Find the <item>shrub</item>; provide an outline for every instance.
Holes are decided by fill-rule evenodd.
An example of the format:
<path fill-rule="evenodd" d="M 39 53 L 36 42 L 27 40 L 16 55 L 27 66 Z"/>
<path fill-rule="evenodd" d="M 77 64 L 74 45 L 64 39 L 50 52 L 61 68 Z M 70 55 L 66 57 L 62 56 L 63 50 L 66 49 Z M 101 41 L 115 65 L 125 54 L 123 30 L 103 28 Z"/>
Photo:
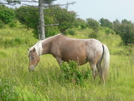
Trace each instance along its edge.
<path fill-rule="evenodd" d="M 97 39 L 98 37 L 98 36 L 97 32 L 94 31 L 90 33 L 88 37 L 90 38 L 94 38 Z"/>
<path fill-rule="evenodd" d="M 99 26 L 100 28 L 99 22 L 91 18 L 87 18 L 89 19 L 86 19 L 88 27 L 92 29 L 96 32 L 100 31 L 99 30 Z"/>
<path fill-rule="evenodd" d="M 87 28 L 87 22 L 84 20 L 80 18 L 77 18 L 75 22 L 75 27 L 77 28 L 81 27 L 79 28 L 83 29 Z"/>
<path fill-rule="evenodd" d="M 100 22 L 100 26 L 110 28 L 110 30 L 113 26 L 112 22 L 111 22 L 107 19 L 102 18 L 98 21 Z"/>
<path fill-rule="evenodd" d="M 69 63 L 65 62 L 63 62 L 61 66 L 61 71 L 62 69 L 63 73 L 60 77 L 60 80 L 64 79 L 65 80 L 69 82 L 72 82 L 76 84 L 81 84 L 79 85 L 83 84 L 83 82 L 84 80 L 89 78 L 91 73 L 89 72 L 91 71 L 82 71 L 78 70 L 78 63 L 74 61 L 69 61 Z"/>
<path fill-rule="evenodd" d="M 111 31 L 110 29 L 106 29 L 105 31 L 106 35 L 108 35 L 112 32 Z"/>
<path fill-rule="evenodd" d="M 17 21 L 13 21 L 9 23 L 9 26 L 12 28 L 17 26 Z"/>
<path fill-rule="evenodd" d="M 67 30 L 65 34 L 75 35 L 76 34 L 74 30 L 70 29 L 68 30 Z"/>
<path fill-rule="evenodd" d="M 12 22 L 15 18 L 14 10 L 10 9 L 4 9 L 0 10 L 0 18 L 3 22 L 7 24 L 8 23 Z"/>
<path fill-rule="evenodd" d="M 116 33 L 118 35 L 121 37 L 125 45 L 132 44 L 134 44 L 134 24 L 130 21 L 128 21 L 124 19 L 123 21 L 122 19 L 122 22 L 117 21 L 119 20 L 115 21 L 114 22 L 114 28 L 113 29 Z"/>

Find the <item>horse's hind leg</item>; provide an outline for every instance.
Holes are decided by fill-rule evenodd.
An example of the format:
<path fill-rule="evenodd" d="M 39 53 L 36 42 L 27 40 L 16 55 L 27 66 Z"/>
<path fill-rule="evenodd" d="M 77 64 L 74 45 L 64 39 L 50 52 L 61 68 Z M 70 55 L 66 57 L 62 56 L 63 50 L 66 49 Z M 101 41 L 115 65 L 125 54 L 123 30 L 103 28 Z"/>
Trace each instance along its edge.
<path fill-rule="evenodd" d="M 101 60 L 101 59 L 97 62 L 97 66 L 98 74 L 101 80 L 102 73 Z"/>
<path fill-rule="evenodd" d="M 97 73 L 96 64 L 94 63 L 90 63 L 90 65 L 92 70 L 92 74 L 94 78 L 94 80 L 95 80 Z"/>

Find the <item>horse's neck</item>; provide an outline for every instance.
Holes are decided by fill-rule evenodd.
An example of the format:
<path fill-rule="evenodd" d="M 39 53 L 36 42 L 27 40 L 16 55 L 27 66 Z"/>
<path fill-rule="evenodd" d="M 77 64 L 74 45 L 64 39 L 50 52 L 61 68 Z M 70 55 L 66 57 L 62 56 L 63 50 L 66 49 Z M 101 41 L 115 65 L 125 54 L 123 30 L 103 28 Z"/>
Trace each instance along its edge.
<path fill-rule="evenodd" d="M 51 43 L 54 41 L 52 40 L 54 39 L 51 38 L 47 39 L 42 43 L 43 52 L 42 56 L 44 54 L 49 54 L 50 53 Z"/>

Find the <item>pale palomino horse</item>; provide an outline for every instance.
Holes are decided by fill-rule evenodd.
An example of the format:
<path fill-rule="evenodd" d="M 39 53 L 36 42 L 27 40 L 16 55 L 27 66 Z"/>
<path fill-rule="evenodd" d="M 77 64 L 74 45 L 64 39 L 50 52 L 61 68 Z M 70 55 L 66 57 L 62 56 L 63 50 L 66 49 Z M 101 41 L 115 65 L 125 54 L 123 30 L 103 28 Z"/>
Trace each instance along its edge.
<path fill-rule="evenodd" d="M 101 80 L 105 82 L 105 80 L 107 77 L 109 67 L 110 57 L 109 51 L 106 45 L 101 43 L 101 42 L 95 39 L 78 39 L 70 38 L 66 36 L 59 34 L 45 39 L 38 42 L 33 46 L 29 49 L 28 53 L 29 61 L 29 66 L 28 70 L 32 72 L 37 65 L 40 60 L 40 56 L 46 54 L 52 54 L 56 59 L 59 65 L 61 65 L 63 60 L 68 62 L 70 60 L 77 61 L 79 65 L 82 65 L 88 62 L 90 63 L 90 66 L 92 70 L 92 72 L 94 79 L 95 79 L 97 72 L 99 75 Z M 102 62 L 103 64 L 100 63 Z M 102 61 L 103 59 L 103 63 Z M 98 69 L 98 73 L 97 71 Z"/>

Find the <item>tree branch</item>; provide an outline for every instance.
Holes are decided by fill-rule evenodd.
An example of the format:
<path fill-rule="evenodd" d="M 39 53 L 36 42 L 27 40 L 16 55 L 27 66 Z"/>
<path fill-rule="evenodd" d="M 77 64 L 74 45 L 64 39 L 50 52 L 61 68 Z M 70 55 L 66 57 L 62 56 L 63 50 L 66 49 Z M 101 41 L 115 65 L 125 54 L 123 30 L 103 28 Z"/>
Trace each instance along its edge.
<path fill-rule="evenodd" d="M 49 25 L 44 25 L 47 26 L 56 26 L 60 24 L 47 24 Z"/>

